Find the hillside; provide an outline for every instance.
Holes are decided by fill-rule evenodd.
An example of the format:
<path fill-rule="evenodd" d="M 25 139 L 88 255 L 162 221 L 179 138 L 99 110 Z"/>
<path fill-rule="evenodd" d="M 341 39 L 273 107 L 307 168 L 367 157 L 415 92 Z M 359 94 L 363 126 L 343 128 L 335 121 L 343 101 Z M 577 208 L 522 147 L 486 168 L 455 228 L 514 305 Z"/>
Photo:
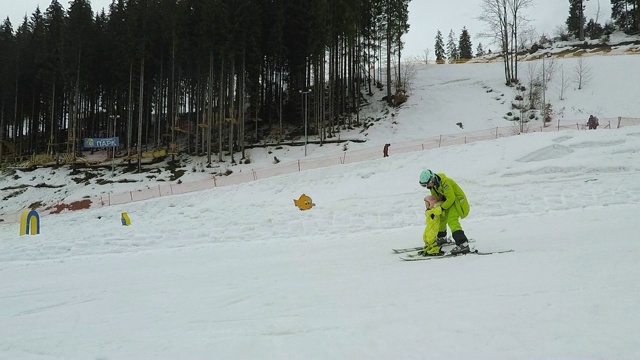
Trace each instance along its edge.
<path fill-rule="evenodd" d="M 602 359 L 637 360 L 638 295 L 637 257 L 640 253 L 636 223 L 640 215 L 640 126 L 607 127 L 620 115 L 640 119 L 639 55 L 598 56 L 584 57 L 595 72 L 583 89 L 565 88 L 564 100 L 558 100 L 557 76 L 549 83 L 549 98 L 557 111 L 551 127 L 534 118 L 524 126 L 532 132 L 516 135 L 521 124 L 508 119 L 518 92 L 501 84 L 502 64 L 418 65 L 410 100 L 392 113 L 382 105 L 379 93 L 371 98 L 368 126 L 342 132 L 341 137 L 367 141 L 308 146 L 306 159 L 303 146 L 252 148 L 250 164 L 232 165 L 227 162 L 208 169 L 201 159 L 180 158 L 180 165 L 159 163 L 141 175 L 125 171 L 126 167 L 72 171 L 64 167 L 3 173 L 1 213 L 8 209 L 24 210 L 25 204 L 76 200 L 102 193 L 111 198 L 124 191 L 131 198 L 150 191 L 190 185 L 193 192 L 47 216 L 42 210 L 39 235 L 19 236 L 19 225 L 7 220 L 0 224 L 0 359 L 58 360 L 77 359 L 356 359 L 377 360 L 426 358 L 460 360 Z M 414 262 L 402 261 L 391 249 L 423 245 L 425 189 L 418 184 L 419 173 L 426 168 L 447 174 L 464 189 L 472 210 L 460 223 L 479 251 L 514 251 L 484 256 L 473 255 Z M 589 114 L 599 115 L 602 126 L 593 131 L 580 129 Z M 303 194 L 311 196 L 314 207 L 302 212 L 292 202 Z M 568 70 L 575 66 L 577 58 L 557 59 Z M 211 189 L 212 181 L 243 180 Z M 382 144 L 391 143 L 390 156 L 382 158 Z M 483 141 L 465 142 L 472 135 L 484 135 Z M 299 172 L 298 165 L 325 165 Z M 572 124 L 570 129 L 557 131 L 557 123 Z M 448 146 L 420 148 L 441 141 Z M 123 212 L 131 220 L 127 227 L 122 224 Z M 211 177 L 231 170 L 232 176 Z M 507 135 L 494 139 L 497 129 Z M 282 163 L 272 164 L 275 155 Z"/>
<path fill-rule="evenodd" d="M 637 359 L 636 330 L 640 315 L 634 311 L 640 291 L 636 268 L 640 244 L 635 240 L 640 198 L 639 128 L 631 126 L 616 130 L 578 131 L 530 134 L 406 154 L 290 174 L 194 193 L 41 218 L 41 235 L 19 237 L 17 224 L 0 225 L 0 358 L 40 360 L 63 359 L 361 359 L 374 360 L 424 358 L 447 359 L 607 359 L 630 360 Z M 421 245 L 424 226 L 424 189 L 418 185 L 418 175 L 426 167 L 447 173 L 461 185 L 469 198 L 471 213 L 461 224 L 482 251 L 514 249 L 513 253 L 415 262 L 403 262 L 390 249 Z M 316 207 L 302 212 L 291 202 L 303 193 L 310 195 Z M 129 214 L 132 226 L 121 226 L 121 212 Z"/>
<path fill-rule="evenodd" d="M 54 204 L 63 203 L 69 204 L 100 194 L 104 196 L 161 185 L 185 183 L 210 179 L 214 176 L 245 173 L 273 166 L 275 157 L 283 164 L 293 163 L 301 159 L 317 159 L 345 152 L 382 152 L 382 145 L 392 143 L 391 152 L 401 144 L 445 135 L 458 136 L 488 132 L 497 127 L 513 127 L 515 133 L 521 125 L 513 119 L 518 115 L 516 96 L 523 95 L 517 89 L 504 86 L 502 64 L 495 59 L 488 58 L 471 63 L 450 65 L 431 65 L 411 64 L 414 76 L 408 87 L 409 100 L 396 109 L 389 109 L 382 100 L 382 93 L 376 93 L 368 99 L 369 103 L 362 111 L 363 126 L 340 130 L 338 140 L 359 140 L 320 146 L 312 143 L 308 144 L 305 158 L 305 146 L 268 146 L 249 149 L 246 164 L 231 164 L 227 155 L 225 162 L 206 167 L 206 158 L 181 155 L 172 163 L 164 159 L 152 165 L 145 165 L 143 174 L 135 174 L 135 168 L 106 161 L 106 153 L 86 154 L 88 158 L 104 162 L 102 167 L 71 169 L 67 166 L 6 170 L 0 176 L 0 218 L 15 219 L 15 215 L 26 208 L 53 209 Z M 612 123 L 617 126 L 617 117 L 640 118 L 640 103 L 636 100 L 640 89 L 640 72 L 628 70 L 640 68 L 640 56 L 635 55 L 640 47 L 629 43 L 633 39 L 623 35 L 613 36 L 609 51 L 597 50 L 584 52 L 571 44 L 561 43 L 526 56 L 520 64 L 520 73 L 525 84 L 532 74 L 541 73 L 543 53 L 553 55 L 550 59 L 544 55 L 547 68 L 553 63 L 554 71 L 546 91 L 546 98 L 553 106 L 552 124 L 584 124 L 591 113 L 598 116 L 603 128 Z M 580 91 L 572 81 L 580 58 L 591 73 Z M 522 129 L 532 131 L 543 126 L 540 112 Z"/>

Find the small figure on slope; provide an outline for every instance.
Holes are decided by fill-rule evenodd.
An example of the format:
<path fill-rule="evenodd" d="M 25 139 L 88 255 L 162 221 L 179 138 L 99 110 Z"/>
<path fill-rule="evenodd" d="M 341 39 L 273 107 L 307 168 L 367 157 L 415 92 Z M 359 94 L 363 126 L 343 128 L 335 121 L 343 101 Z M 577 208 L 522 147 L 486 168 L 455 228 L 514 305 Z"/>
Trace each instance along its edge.
<path fill-rule="evenodd" d="M 443 203 L 435 206 L 440 209 L 441 213 L 436 242 L 438 246 L 446 242 L 447 226 L 451 229 L 453 238 L 457 246 L 449 252 L 453 255 L 470 252 L 468 240 L 460 224 L 460 219 L 464 219 L 468 215 L 470 208 L 465 195 L 463 191 L 455 181 L 447 177 L 444 173 L 436 174 L 427 169 L 420 174 L 419 184 L 423 187 L 427 187 L 430 191 L 431 195 Z"/>
<path fill-rule="evenodd" d="M 588 127 L 588 129 L 597 129 L 597 128 L 599 125 L 599 119 L 593 115 L 590 115 L 590 116 L 587 123 Z"/>
<path fill-rule="evenodd" d="M 425 256 L 437 256 L 445 254 L 441 250 L 440 244 L 437 241 L 437 237 L 439 229 L 440 219 L 443 211 L 440 205 L 443 203 L 433 196 L 429 195 L 424 198 L 426 209 L 425 214 L 426 220 L 426 224 L 423 236 L 423 240 L 425 244 L 425 248 L 419 252 L 420 255 Z"/>

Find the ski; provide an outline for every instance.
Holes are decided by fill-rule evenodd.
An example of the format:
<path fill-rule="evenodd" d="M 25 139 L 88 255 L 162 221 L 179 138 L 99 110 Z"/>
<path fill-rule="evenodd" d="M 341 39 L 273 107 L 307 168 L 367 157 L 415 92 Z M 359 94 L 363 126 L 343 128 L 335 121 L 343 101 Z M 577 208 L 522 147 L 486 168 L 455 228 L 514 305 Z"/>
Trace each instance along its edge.
<path fill-rule="evenodd" d="M 420 246 L 418 247 L 409 248 L 397 249 L 393 249 L 391 250 L 395 253 L 405 253 L 417 251 L 425 249 L 424 248 L 424 246 Z M 456 244 L 453 242 L 448 242 L 448 243 L 440 245 L 441 247 L 452 246 Z"/>
<path fill-rule="evenodd" d="M 516 251 L 514 249 L 510 249 L 508 250 L 502 250 L 490 252 L 485 252 L 477 251 L 476 249 L 475 254 L 478 255 L 489 255 L 493 254 L 508 253 Z"/>
<path fill-rule="evenodd" d="M 398 253 L 405 253 L 409 252 L 418 251 L 424 249 L 424 246 L 420 246 L 420 247 L 407 248 L 397 249 L 392 249 L 393 252 Z"/>
<path fill-rule="evenodd" d="M 420 246 L 418 247 L 406 248 L 393 249 L 391 250 L 395 253 L 404 253 L 418 251 L 424 249 L 424 246 Z M 448 242 L 439 246 L 443 247 L 455 245 L 456 245 L 453 239 L 449 238 L 448 237 L 447 241 Z M 468 239 L 469 243 L 475 243 L 475 239 Z"/>
<path fill-rule="evenodd" d="M 465 255 L 487 255 L 505 253 L 514 252 L 513 248 L 508 250 L 504 250 L 488 252 L 484 252 L 476 250 L 466 254 L 463 253 L 459 254 L 452 254 L 448 252 L 443 255 L 435 256 L 425 256 L 419 255 L 416 251 L 416 253 L 409 254 L 399 257 L 405 261 L 414 261 L 431 260 L 447 258 L 455 257 Z"/>

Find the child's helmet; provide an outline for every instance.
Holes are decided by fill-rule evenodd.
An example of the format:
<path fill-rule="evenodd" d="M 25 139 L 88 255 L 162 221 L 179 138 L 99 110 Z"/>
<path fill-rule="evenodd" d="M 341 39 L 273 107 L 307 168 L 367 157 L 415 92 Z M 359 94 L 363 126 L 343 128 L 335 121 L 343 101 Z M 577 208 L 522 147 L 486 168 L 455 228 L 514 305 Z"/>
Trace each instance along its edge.
<path fill-rule="evenodd" d="M 419 183 L 424 186 L 426 186 L 436 175 L 431 170 L 427 169 L 423 171 L 422 172 L 420 175 Z"/>
<path fill-rule="evenodd" d="M 431 209 L 435 207 L 437 205 L 438 201 L 438 200 L 436 197 L 429 195 L 424 198 L 424 199 L 427 209 Z"/>

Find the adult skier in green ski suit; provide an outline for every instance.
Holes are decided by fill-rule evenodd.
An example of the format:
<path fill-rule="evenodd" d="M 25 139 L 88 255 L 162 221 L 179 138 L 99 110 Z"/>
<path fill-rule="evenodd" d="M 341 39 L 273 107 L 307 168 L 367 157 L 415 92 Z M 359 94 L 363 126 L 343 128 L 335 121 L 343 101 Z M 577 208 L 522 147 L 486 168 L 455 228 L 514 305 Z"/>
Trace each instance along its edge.
<path fill-rule="evenodd" d="M 470 207 L 465 194 L 457 183 L 442 173 L 437 174 L 427 169 L 420 174 L 419 184 L 423 187 L 427 187 L 433 196 L 442 202 L 441 206 L 442 212 L 437 237 L 437 244 L 440 245 L 446 241 L 446 229 L 448 225 L 451 230 L 452 236 L 456 244 L 455 248 L 451 250 L 451 254 L 469 253 L 470 251 L 468 240 L 460 224 L 460 219 L 464 219 L 469 213 Z"/>

